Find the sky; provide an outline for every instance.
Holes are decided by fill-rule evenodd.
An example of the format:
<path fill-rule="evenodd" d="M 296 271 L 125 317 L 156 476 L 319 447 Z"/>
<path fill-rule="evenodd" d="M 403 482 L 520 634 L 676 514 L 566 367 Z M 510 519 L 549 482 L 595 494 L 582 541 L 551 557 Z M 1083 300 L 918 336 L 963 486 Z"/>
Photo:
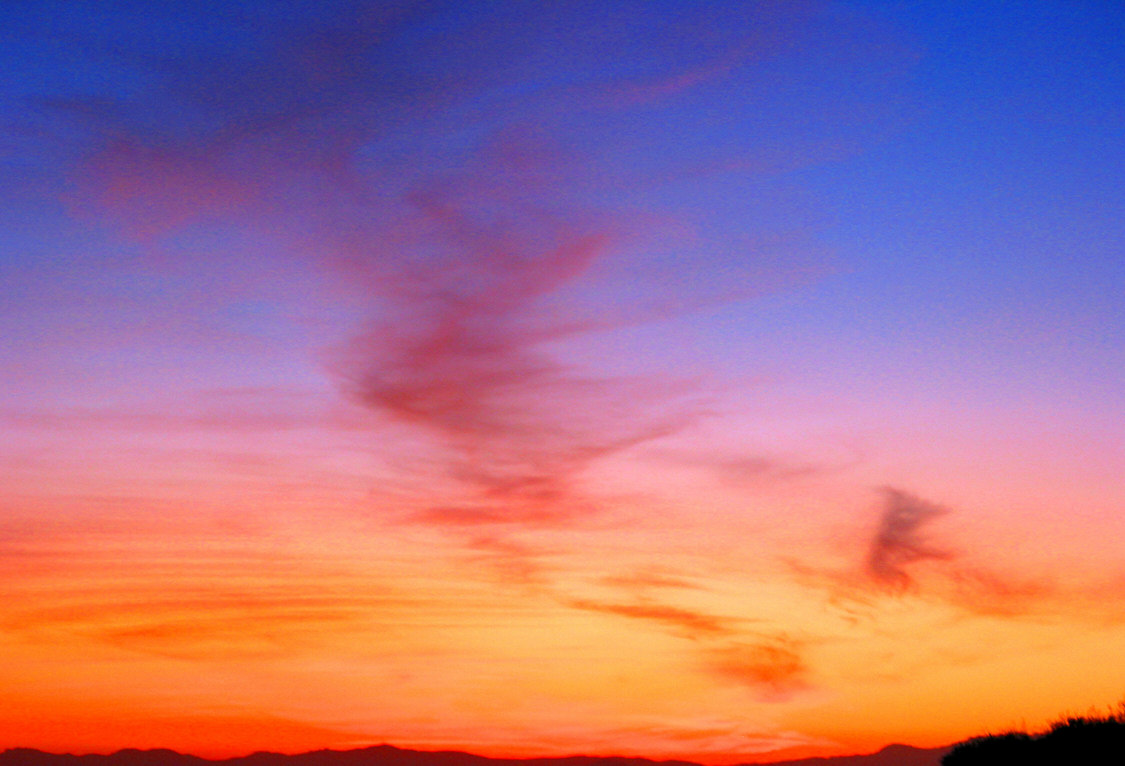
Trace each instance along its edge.
<path fill-rule="evenodd" d="M 548 2 L 8 0 L 0 9 L 0 746 L 79 752 L 164 746 L 211 757 L 386 744 L 507 756 L 618 754 L 728 763 L 873 751 L 892 741 L 931 747 L 1117 702 L 1125 693 L 1125 210 L 1125 8 L 1116 2 Z"/>

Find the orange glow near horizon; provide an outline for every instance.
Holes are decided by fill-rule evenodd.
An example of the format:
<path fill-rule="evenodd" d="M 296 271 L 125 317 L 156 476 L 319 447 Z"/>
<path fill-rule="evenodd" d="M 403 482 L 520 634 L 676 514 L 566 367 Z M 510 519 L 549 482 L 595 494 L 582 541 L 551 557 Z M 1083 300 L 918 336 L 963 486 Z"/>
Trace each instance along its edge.
<path fill-rule="evenodd" d="M 982 2 L 948 9 L 857 0 L 480 3 L 445 0 L 203 0 L 151 3 L 0 3 L 0 190 L 0 745 L 82 753 L 161 747 L 212 757 L 386 744 L 502 756 L 623 755 L 726 764 L 877 751 L 891 742 L 930 747 L 1113 703 L 1125 694 L 1125 447 L 1124 182 L 1120 135 L 1125 14 L 1104 4 Z"/>
<path fill-rule="evenodd" d="M 915 583 L 901 593 L 865 581 L 861 570 L 837 569 L 828 543 L 822 561 L 770 562 L 770 537 L 755 542 L 732 521 L 725 538 L 712 522 L 698 540 L 686 516 L 672 535 L 667 517 L 644 518 L 624 499 L 583 524 L 514 531 L 433 531 L 415 524 L 376 525 L 364 514 L 322 514 L 313 526 L 299 513 L 235 533 L 209 518 L 143 530 L 109 519 L 84 525 L 68 546 L 58 534 L 9 545 L 8 571 L 19 575 L 4 604 L 4 682 L 11 694 L 0 743 L 69 752 L 108 752 L 124 747 L 167 747 L 217 759 L 265 749 L 286 752 L 387 743 L 422 749 L 461 749 L 501 757 L 590 753 L 684 758 L 717 764 L 877 750 L 891 741 L 936 747 L 991 727 L 1043 724 L 1064 710 L 1083 711 L 1097 699 L 1114 700 L 1120 679 L 1107 672 L 1125 634 L 1125 626 L 1093 598 L 1030 582 L 1023 590 L 961 557 L 956 571 L 943 559 L 911 568 Z M 1048 665 L 1066 672 L 1043 678 L 1035 670 Z M 909 688 L 909 713 L 900 708 L 904 685 Z"/>

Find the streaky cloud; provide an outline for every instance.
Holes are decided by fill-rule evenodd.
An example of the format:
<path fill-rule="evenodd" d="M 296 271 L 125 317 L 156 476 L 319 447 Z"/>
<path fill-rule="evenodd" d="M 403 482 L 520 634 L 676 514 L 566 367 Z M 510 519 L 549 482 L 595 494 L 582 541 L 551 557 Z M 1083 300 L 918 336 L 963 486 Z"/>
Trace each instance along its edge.
<path fill-rule="evenodd" d="M 618 603 L 607 603 L 583 599 L 571 599 L 565 603 L 574 608 L 590 611 L 649 621 L 670 627 L 690 638 L 725 636 L 733 632 L 735 620 L 679 607 L 644 601 L 626 604 Z"/>
<path fill-rule="evenodd" d="M 947 513 L 946 509 L 922 500 L 901 490 L 891 487 L 882 489 L 884 500 L 884 508 L 880 516 L 877 528 L 870 542 L 863 571 L 876 583 L 895 591 L 903 591 L 914 587 L 916 583 L 908 571 L 912 565 L 926 560 L 949 560 L 953 554 L 927 543 L 924 528 L 935 519 Z"/>
<path fill-rule="evenodd" d="M 71 167 L 67 197 L 75 214 L 115 223 L 120 233 L 145 246 L 156 269 L 175 263 L 204 269 L 227 256 L 185 249 L 176 237 L 218 226 L 267 234 L 283 259 L 305 259 L 327 273 L 358 323 L 341 326 L 328 365 L 349 397 L 382 417 L 430 439 L 448 497 L 411 518 L 449 526 L 575 518 L 594 508 L 576 490 L 575 477 L 595 462 L 680 430 L 704 414 L 698 383 L 661 374 L 594 374 L 564 360 L 558 349 L 595 333 L 661 321 L 800 283 L 819 273 L 811 245 L 786 241 L 780 258 L 768 235 L 707 244 L 736 251 L 720 275 L 701 272 L 684 255 L 700 235 L 682 223 L 696 214 L 686 209 L 657 215 L 604 202 L 606 192 L 633 194 L 640 178 L 612 174 L 593 153 L 583 153 L 559 115 L 532 121 L 497 105 L 469 118 L 470 135 L 449 127 L 450 114 L 476 98 L 486 102 L 505 74 L 487 65 L 492 59 L 533 57 L 545 39 L 588 68 L 602 55 L 552 11 L 540 27 L 510 14 L 488 14 L 448 36 L 431 26 L 449 8 L 407 4 L 369 12 L 349 8 L 306 25 L 239 9 L 240 20 L 260 38 L 252 56 L 218 41 L 206 54 L 132 48 L 126 55 L 103 50 L 93 34 L 86 50 L 121 56 L 149 78 L 135 99 L 106 93 L 39 98 L 34 106 L 58 126 L 78 126 L 83 150 Z M 724 77 L 750 56 L 773 55 L 802 14 L 770 14 L 770 24 L 748 26 L 779 39 L 767 44 L 720 34 L 696 68 L 672 74 L 656 91 L 687 91 Z M 581 88 L 535 88 L 535 103 L 574 99 Z M 661 219 L 680 241 L 660 241 L 652 223 Z M 428 50 L 441 57 L 444 67 L 420 66 L 417 58 Z M 639 46 L 650 30 L 627 33 L 629 46 Z M 397 145 L 411 129 L 422 133 L 415 145 Z"/>

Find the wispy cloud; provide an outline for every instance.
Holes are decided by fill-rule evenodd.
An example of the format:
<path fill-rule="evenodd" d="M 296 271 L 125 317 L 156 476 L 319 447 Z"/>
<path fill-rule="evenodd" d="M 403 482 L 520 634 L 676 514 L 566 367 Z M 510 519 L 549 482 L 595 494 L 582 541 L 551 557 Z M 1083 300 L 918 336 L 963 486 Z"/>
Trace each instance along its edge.
<path fill-rule="evenodd" d="M 704 587 L 690 577 L 673 571 L 666 571 L 659 569 L 642 569 L 615 575 L 607 575 L 599 578 L 599 584 L 609 587 L 622 589 L 635 593 L 642 593 L 654 589 L 677 589 L 698 590 Z"/>
<path fill-rule="evenodd" d="M 802 26 L 812 13 L 817 3 L 803 1 L 788 3 L 785 7 L 764 5 L 717 7 L 689 14 L 678 20 L 676 32 L 667 35 L 673 39 L 685 39 L 694 42 L 693 49 L 679 52 L 680 56 L 667 56 L 666 60 L 677 64 L 674 68 L 612 85 L 608 90 L 611 99 L 623 106 L 651 103 L 685 94 L 731 75 L 735 70 L 755 60 L 776 55 L 802 37 Z"/>
<path fill-rule="evenodd" d="M 485 565 L 501 582 L 510 585 L 539 588 L 547 583 L 557 566 L 550 560 L 559 555 L 560 551 L 523 543 L 501 533 L 493 534 L 486 533 L 468 537 L 464 545 L 468 555 L 468 563 Z M 516 519 L 507 523 L 523 526 L 526 522 Z"/>
<path fill-rule="evenodd" d="M 652 449 L 647 452 L 660 459 L 699 470 L 720 483 L 736 489 L 766 489 L 788 486 L 796 486 L 840 472 L 853 465 L 856 461 L 829 463 L 812 461 L 767 454 L 729 454 L 699 450 L 689 451 L 662 449 Z"/>
<path fill-rule="evenodd" d="M 651 128 L 683 117 L 669 101 L 713 85 L 740 95 L 749 63 L 780 55 L 806 32 L 815 7 L 698 11 L 648 16 L 597 32 L 652 60 L 605 75 L 605 47 L 571 21 L 563 5 L 525 16 L 502 10 L 464 18 L 451 3 L 395 3 L 292 18 L 246 6 L 234 11 L 240 35 L 253 32 L 254 46 L 233 45 L 227 31 L 199 21 L 206 45 L 178 51 L 139 39 L 108 46 L 97 29 L 72 32 L 75 48 L 143 74 L 130 96 L 97 87 L 30 101 L 67 150 L 66 198 L 75 214 L 110 224 L 148 258 L 144 267 L 160 273 L 215 274 L 213 301 L 236 300 L 271 270 L 296 262 L 319 280 L 314 291 L 290 284 L 287 296 L 331 326 L 323 365 L 347 397 L 371 414 L 371 442 L 408 435 L 390 464 L 406 499 L 380 505 L 380 513 L 406 524 L 434 527 L 514 581 L 535 579 L 542 571 L 538 553 L 519 544 L 515 531 L 563 528 L 601 512 L 606 505 L 587 495 L 580 479 L 594 464 L 674 433 L 706 416 L 706 385 L 615 359 L 584 366 L 583 344 L 597 334 L 653 323 L 806 282 L 820 273 L 820 253 L 802 223 L 759 216 L 746 226 L 705 227 L 711 212 L 649 193 L 645 184 L 698 183 L 660 147 L 676 146 L 683 136 Z M 55 413 L 59 424 L 128 422 L 133 428 L 232 428 L 249 434 L 300 428 L 318 412 L 260 412 L 252 399 L 221 404 L 178 403 L 169 413 L 114 413 L 78 408 Z M 746 459 L 715 466 L 737 480 L 796 481 L 816 467 Z M 684 162 L 738 162 L 758 150 L 732 118 L 718 127 L 733 143 Z M 722 620 L 647 606 L 647 619 L 705 630 Z M 606 104 L 606 76 L 634 95 Z M 25 424 L 52 425 L 51 413 L 15 413 Z M 253 249 L 223 247 L 233 232 L 254 243 Z M 646 137 L 640 146 L 625 137 L 643 123 Z M 561 62 L 543 62 L 543 50 L 555 51 Z"/>
<path fill-rule="evenodd" d="M 222 226 L 271 238 L 281 258 L 308 259 L 332 275 L 347 316 L 364 318 L 340 327 L 330 366 L 348 395 L 383 418 L 427 437 L 444 465 L 435 480 L 451 497 L 412 518 L 450 526 L 572 518 L 592 506 L 579 498 L 572 479 L 596 461 L 682 429 L 702 413 L 692 384 L 653 374 L 596 374 L 564 361 L 557 349 L 592 333 L 665 319 L 706 306 L 760 294 L 808 278 L 807 258 L 776 259 L 769 247 L 745 249 L 720 280 L 693 274 L 690 262 L 640 234 L 655 218 L 605 203 L 606 192 L 637 181 L 611 175 L 568 143 L 567 121 L 547 116 L 532 128 L 517 110 L 497 105 L 474 114 L 460 130 L 448 124 L 451 114 L 475 99 L 485 104 L 504 74 L 488 66 L 490 46 L 504 46 L 505 55 L 534 57 L 541 36 L 570 40 L 575 32 L 548 13 L 544 29 L 492 13 L 449 36 L 429 27 L 444 11 L 406 5 L 385 11 L 353 12 L 300 25 L 238 11 L 261 38 L 252 55 L 217 44 L 206 56 L 168 51 L 113 53 L 92 36 L 84 46 L 96 56 L 128 55 L 127 65 L 148 73 L 147 87 L 134 99 L 107 93 L 38 99 L 37 108 L 57 122 L 80 126 L 86 152 L 71 168 L 73 209 L 117 224 L 121 232 L 146 246 L 158 267 L 187 262 L 213 269 L 225 254 L 195 249 L 185 234 Z M 719 43 L 717 57 L 656 87 L 657 91 L 688 90 L 725 74 L 748 56 L 775 53 L 777 46 L 744 40 Z M 531 99 L 573 98 L 576 90 L 528 85 Z M 680 231 L 691 210 L 660 214 Z M 576 44 L 573 55 L 579 70 L 595 51 Z M 418 65 L 427 50 L 442 58 L 441 68 Z M 421 134 L 417 142 L 398 145 L 411 129 Z"/>
<path fill-rule="evenodd" d="M 321 397 L 312 392 L 263 387 L 244 389 L 197 390 L 194 398 L 172 407 L 168 398 L 158 398 L 145 402 L 132 402 L 120 405 L 23 408 L 0 407 L 0 422 L 11 428 L 69 431 L 86 431 L 95 430 L 148 432 L 160 434 L 187 431 L 263 432 L 321 428 L 358 429 L 371 427 L 357 418 L 348 418 L 345 411 L 328 407 Z"/>
<path fill-rule="evenodd" d="M 748 630 L 749 624 L 759 622 L 745 617 L 722 616 L 639 597 L 628 603 L 599 601 L 577 598 L 562 599 L 565 605 L 573 608 L 646 622 L 691 641 L 702 668 L 719 679 L 749 688 L 764 702 L 784 702 L 794 694 L 810 687 L 803 643 L 784 633 L 762 631 L 759 624 Z"/>
<path fill-rule="evenodd" d="M 875 509 L 873 528 L 853 551 L 855 563 L 851 568 L 829 569 L 791 561 L 790 566 L 801 582 L 829 591 L 834 602 L 854 617 L 877 617 L 883 598 L 913 598 L 943 603 L 965 614 L 1001 618 L 1018 618 L 1051 613 L 1073 613 L 1100 620 L 1105 618 L 1105 609 L 1093 605 L 1094 595 L 1105 587 L 1097 583 L 1059 585 L 1047 570 L 1033 573 L 1006 571 L 974 556 L 970 540 L 934 542 L 941 537 L 933 526 L 951 510 L 893 486 L 880 488 L 881 501 Z"/>
<path fill-rule="evenodd" d="M 864 566 L 865 573 L 877 584 L 900 592 L 916 585 L 909 572 L 910 567 L 919 562 L 930 560 L 949 560 L 953 554 L 929 544 L 925 535 L 927 524 L 948 512 L 944 508 L 924 501 L 898 489 L 888 487 L 883 489 L 884 508 L 880 515 L 877 528 L 871 540 Z"/>
<path fill-rule="evenodd" d="M 582 599 L 571 599 L 565 602 L 568 606 L 578 609 L 620 616 L 633 619 L 649 621 L 671 628 L 689 638 L 713 637 L 729 635 L 734 629 L 734 625 L 739 621 L 732 618 L 717 616 L 670 605 L 642 601 L 635 603 L 606 603 Z"/>
<path fill-rule="evenodd" d="M 718 648 L 711 654 L 710 665 L 717 673 L 732 680 L 750 686 L 767 699 L 774 701 L 781 701 L 800 691 L 808 688 L 807 670 L 801 643 L 783 634 L 749 643 L 734 643 Z"/>
<path fill-rule="evenodd" d="M 193 588 L 166 588 L 160 593 L 98 591 L 97 587 L 71 595 L 68 603 L 46 607 L 9 608 L 2 623 L 8 632 L 42 644 L 74 642 L 75 637 L 146 654 L 211 661 L 218 659 L 281 656 L 322 646 L 343 633 L 362 630 L 374 614 L 417 606 L 417 602 L 390 595 L 358 595 L 329 586 L 315 588 L 289 581 L 284 587 L 252 586 L 241 588 L 199 583 Z"/>
<path fill-rule="evenodd" d="M 574 285 L 609 250 L 609 239 L 595 227 L 542 210 L 541 203 L 528 203 L 536 192 L 498 172 L 446 180 L 442 189 L 411 197 L 409 226 L 418 237 L 404 249 L 431 254 L 423 260 L 408 255 L 399 273 L 385 277 L 398 286 L 379 307 L 389 317 L 346 346 L 341 362 L 349 391 L 361 402 L 392 419 L 422 430 L 439 441 L 449 458 L 448 476 L 466 487 L 474 501 L 487 507 L 474 518 L 484 523 L 501 508 L 514 518 L 566 512 L 569 477 L 595 460 L 678 429 L 690 418 L 690 407 L 676 401 L 673 386 L 659 380 L 600 378 L 579 373 L 554 359 L 543 346 L 581 331 L 592 319 L 543 301 Z M 466 521 L 466 514 L 431 514 L 431 520 Z"/>

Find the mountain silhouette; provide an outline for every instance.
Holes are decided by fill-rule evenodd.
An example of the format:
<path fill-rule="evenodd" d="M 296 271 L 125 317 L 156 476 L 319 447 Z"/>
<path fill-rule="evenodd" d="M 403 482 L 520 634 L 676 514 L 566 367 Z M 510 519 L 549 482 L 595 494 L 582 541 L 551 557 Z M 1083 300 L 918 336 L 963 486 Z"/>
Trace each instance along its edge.
<path fill-rule="evenodd" d="M 94 754 L 81 755 L 49 753 L 34 749 L 16 748 L 0 752 L 0 766 L 700 766 L 692 762 L 672 760 L 657 761 L 644 758 L 575 756 L 569 757 L 514 759 L 491 758 L 458 751 L 417 751 L 385 745 L 351 750 L 321 750 L 293 755 L 265 752 L 257 752 L 246 756 L 217 760 L 210 760 L 165 749 L 142 750 L 126 749 L 108 755 Z M 770 762 L 770 766 L 938 766 L 951 748 L 921 749 L 903 745 L 891 745 L 873 754 Z"/>

